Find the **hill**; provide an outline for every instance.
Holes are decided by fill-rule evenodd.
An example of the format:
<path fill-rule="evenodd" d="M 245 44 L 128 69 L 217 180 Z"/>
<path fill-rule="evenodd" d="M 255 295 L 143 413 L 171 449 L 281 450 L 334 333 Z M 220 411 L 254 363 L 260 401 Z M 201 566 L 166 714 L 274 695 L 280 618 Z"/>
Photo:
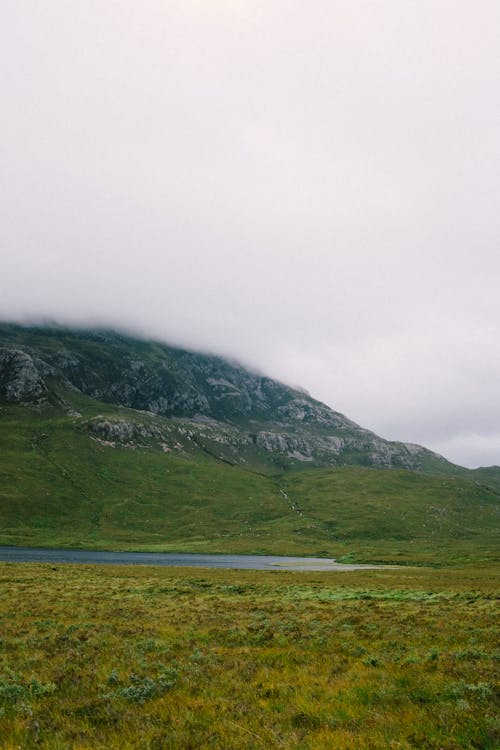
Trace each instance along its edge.
<path fill-rule="evenodd" d="M 0 335 L 0 543 L 126 549 L 314 554 L 369 561 L 430 562 L 489 559 L 493 556 L 499 491 L 494 470 L 477 474 L 451 464 L 424 448 L 385 441 L 307 395 L 221 358 L 186 351 L 105 331 L 77 331 L 2 325 Z"/>

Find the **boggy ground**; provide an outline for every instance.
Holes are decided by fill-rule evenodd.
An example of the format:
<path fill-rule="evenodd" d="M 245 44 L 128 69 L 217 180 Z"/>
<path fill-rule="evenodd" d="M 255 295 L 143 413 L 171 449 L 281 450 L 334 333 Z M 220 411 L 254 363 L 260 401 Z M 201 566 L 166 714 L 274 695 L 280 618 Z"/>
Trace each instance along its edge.
<path fill-rule="evenodd" d="M 260 748 L 342 750 L 428 748 L 447 750 L 499 747 L 500 738 L 495 720 L 495 582 L 492 569 L 435 570 L 409 569 L 332 573 L 305 573 L 32 564 L 0 564 L 0 747 L 5 750 L 16 748 L 85 749 L 194 749 L 254 750 Z"/>

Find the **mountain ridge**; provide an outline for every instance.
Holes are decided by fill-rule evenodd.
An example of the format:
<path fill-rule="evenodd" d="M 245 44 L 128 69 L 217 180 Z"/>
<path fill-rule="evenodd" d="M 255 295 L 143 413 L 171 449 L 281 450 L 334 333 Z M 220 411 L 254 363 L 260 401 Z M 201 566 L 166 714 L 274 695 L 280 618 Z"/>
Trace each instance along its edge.
<path fill-rule="evenodd" d="M 419 445 L 385 440 L 314 398 L 302 389 L 295 388 L 251 370 L 228 358 L 193 351 L 107 329 L 79 329 L 60 327 L 42 327 L 0 323 L 0 400 L 5 403 L 28 402 L 48 403 L 64 393 L 63 402 L 74 391 L 98 401 L 176 420 L 188 420 L 203 440 L 213 440 L 218 429 L 220 441 L 236 446 L 252 444 L 283 468 L 304 463 L 322 466 L 356 465 L 447 472 L 460 469 L 442 457 Z M 116 419 L 105 426 L 94 425 L 91 430 L 120 438 L 120 423 Z M 134 432 L 123 424 L 121 432 Z"/>

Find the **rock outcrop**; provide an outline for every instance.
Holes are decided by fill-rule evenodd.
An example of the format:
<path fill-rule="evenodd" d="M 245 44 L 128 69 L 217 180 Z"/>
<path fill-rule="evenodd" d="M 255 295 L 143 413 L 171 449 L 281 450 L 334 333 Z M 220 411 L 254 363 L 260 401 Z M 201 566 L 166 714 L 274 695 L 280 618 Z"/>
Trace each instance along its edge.
<path fill-rule="evenodd" d="M 22 350 L 2 347 L 0 351 L 0 401 L 7 403 L 36 403 L 41 401 L 47 393 L 47 387 L 31 356 Z"/>

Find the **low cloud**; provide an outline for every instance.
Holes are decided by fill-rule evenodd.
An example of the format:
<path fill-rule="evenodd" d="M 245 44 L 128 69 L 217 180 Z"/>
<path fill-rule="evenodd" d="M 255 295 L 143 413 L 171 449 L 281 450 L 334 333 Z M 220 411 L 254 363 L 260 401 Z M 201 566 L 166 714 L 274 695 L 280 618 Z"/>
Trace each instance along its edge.
<path fill-rule="evenodd" d="M 500 187 L 498 3 L 420 2 L 406 5 L 394 0 L 300 4 L 271 0 L 265 3 L 182 1 L 108 4 L 90 0 L 77 6 L 59 0 L 46 4 L 6 0 L 0 12 L 3 101 L 0 185 L 2 192 L 0 315 L 4 318 L 46 317 L 69 323 L 116 325 L 180 344 L 224 353 L 287 381 L 304 385 L 312 394 L 383 436 L 443 447 L 443 454 L 462 463 L 500 463 L 494 435 L 499 423 L 500 321 L 499 191 Z"/>

